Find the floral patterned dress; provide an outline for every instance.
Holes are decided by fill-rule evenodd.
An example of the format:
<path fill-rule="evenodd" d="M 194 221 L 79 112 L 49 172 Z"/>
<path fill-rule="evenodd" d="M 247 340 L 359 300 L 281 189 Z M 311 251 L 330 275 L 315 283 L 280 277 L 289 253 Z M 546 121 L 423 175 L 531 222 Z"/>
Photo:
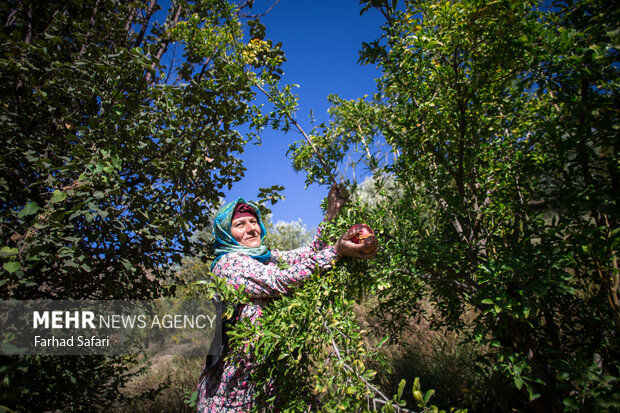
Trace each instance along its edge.
<path fill-rule="evenodd" d="M 311 275 L 315 268 L 329 269 L 338 256 L 333 246 L 326 247 L 324 243 L 318 242 L 318 234 L 311 246 L 285 252 L 274 250 L 269 261 L 262 263 L 246 255 L 234 252 L 222 256 L 213 269 L 213 273 L 220 277 L 226 277 L 229 283 L 235 286 L 243 284 L 251 299 L 251 305 L 243 305 L 238 319 L 249 318 L 253 324 L 262 314 L 263 307 L 276 296 L 287 293 L 295 286 Z M 250 377 L 255 366 L 245 353 L 235 352 L 228 361 L 221 357 L 215 365 L 204 369 L 198 382 L 198 402 L 197 409 L 199 413 L 212 412 L 248 412 L 253 406 L 255 386 Z M 281 262 L 288 264 L 287 269 L 283 269 L 277 264 Z"/>

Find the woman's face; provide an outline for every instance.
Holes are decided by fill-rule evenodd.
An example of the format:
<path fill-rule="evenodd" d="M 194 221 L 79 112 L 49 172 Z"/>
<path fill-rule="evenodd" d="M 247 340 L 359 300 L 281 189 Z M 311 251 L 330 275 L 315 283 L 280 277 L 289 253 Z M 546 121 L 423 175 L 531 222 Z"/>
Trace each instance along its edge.
<path fill-rule="evenodd" d="M 241 245 L 247 247 L 257 247 L 261 245 L 261 230 L 258 222 L 256 218 L 252 216 L 245 216 L 233 220 L 231 224 L 231 234 L 236 241 Z"/>

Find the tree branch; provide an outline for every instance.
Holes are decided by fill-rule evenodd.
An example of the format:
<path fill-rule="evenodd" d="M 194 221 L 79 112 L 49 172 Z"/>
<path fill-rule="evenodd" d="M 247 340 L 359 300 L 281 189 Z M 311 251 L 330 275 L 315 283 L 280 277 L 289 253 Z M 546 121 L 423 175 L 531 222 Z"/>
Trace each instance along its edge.
<path fill-rule="evenodd" d="M 28 20 L 27 27 L 27 31 L 26 35 L 24 39 L 24 43 L 29 44 L 31 43 L 32 37 L 32 5 L 29 5 L 27 14 Z"/>
<path fill-rule="evenodd" d="M 337 181 L 321 154 L 316 147 L 310 138 L 295 119 L 287 112 L 285 112 L 285 115 L 289 120 L 298 130 L 304 137 L 311 147 L 313 151 L 328 174 L 329 174 L 333 184 L 338 185 Z M 273 97 L 260 85 L 256 83 L 255 86 L 263 93 L 273 102 Z"/>
<path fill-rule="evenodd" d="M 95 16 L 96 16 L 99 5 L 100 0 L 96 0 L 92 13 L 91 17 L 90 22 L 91 27 L 90 28 L 86 33 L 84 37 L 85 41 L 81 48 L 77 58 L 81 58 L 86 50 L 88 41 L 90 39 L 92 30 L 94 28 L 95 24 Z"/>
<path fill-rule="evenodd" d="M 154 12 L 155 8 L 157 4 L 157 0 L 151 0 L 151 2 L 147 11 L 147 13 L 142 24 L 140 31 L 133 46 L 134 48 L 139 46 L 142 42 L 147 28 L 150 20 Z"/>
<path fill-rule="evenodd" d="M 377 403 L 384 405 L 391 405 L 396 412 L 413 413 L 412 411 L 393 403 L 382 391 L 356 372 L 353 368 L 346 363 L 342 357 L 341 352 L 334 338 L 332 336 L 331 341 L 332 348 L 335 350 L 333 352 L 346 370 L 355 375 L 359 380 L 363 382 L 366 387 L 375 394 L 377 394 L 380 398 L 375 397 L 372 399 L 373 405 L 376 408 Z M 331 330 L 327 326 L 326 321 L 324 321 L 324 326 L 327 332 L 331 334 Z"/>
<path fill-rule="evenodd" d="M 165 52 L 170 42 L 170 37 L 165 37 L 161 42 L 158 50 L 155 56 L 151 65 L 152 71 L 155 71 L 158 63 Z M 179 20 L 182 13 L 182 7 L 183 6 L 179 5 L 176 10 L 174 17 L 171 21 L 167 21 L 165 25 L 164 36 L 166 36 L 166 32 L 175 27 Z M 152 79 L 152 75 L 150 71 L 146 75 L 146 82 L 151 83 Z"/>
<path fill-rule="evenodd" d="M 4 27 L 8 27 L 9 26 L 14 22 L 15 14 L 17 13 L 18 9 L 16 8 L 11 11 L 11 12 L 8 16 L 4 25 Z"/>
<path fill-rule="evenodd" d="M 280 1 L 281 0 L 276 0 L 265 12 L 257 14 L 250 14 L 238 13 L 238 17 L 243 18 L 258 18 L 263 16 L 269 13 Z M 247 0 L 244 4 L 239 7 L 239 11 L 245 7 L 250 3 Z"/>

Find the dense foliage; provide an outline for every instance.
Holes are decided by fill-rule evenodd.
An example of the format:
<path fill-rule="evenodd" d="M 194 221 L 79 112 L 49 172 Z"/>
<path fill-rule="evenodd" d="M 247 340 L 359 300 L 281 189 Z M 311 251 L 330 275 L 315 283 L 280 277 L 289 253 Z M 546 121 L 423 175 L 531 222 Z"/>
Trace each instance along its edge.
<path fill-rule="evenodd" d="M 617 195 L 620 183 L 618 149 L 619 9 L 607 1 L 591 0 L 547 2 L 498 0 L 422 1 L 362 0 L 362 13 L 374 7 L 386 17 L 382 38 L 362 45 L 360 61 L 381 68 L 377 94 L 349 102 L 332 95 L 331 119 L 290 148 L 295 167 L 307 173 L 308 183 L 333 181 L 333 172 L 353 150 L 375 177 L 322 233 L 330 241 L 355 223 L 368 222 L 379 236 L 380 252 L 370 261 L 343 260 L 330 272 L 314 276 L 294 293 L 275 301 L 265 311 L 260 325 L 240 323 L 231 334 L 233 345 L 249 347 L 260 366 L 254 378 L 262 385 L 259 396 L 263 403 L 297 411 L 435 410 L 432 391 L 422 392 L 418 381 L 402 382 L 392 391 L 381 389 L 376 379 L 389 370 L 381 346 L 403 341 L 406 326 L 424 314 L 438 327 L 454 331 L 477 347 L 476 377 L 452 404 L 482 411 L 596 411 L 620 406 L 620 332 Z M 289 87 L 277 87 L 283 55 L 255 19 L 241 26 L 241 10 L 224 1 L 172 1 L 165 24 L 153 23 L 157 1 L 86 0 L 81 2 L 8 1 L 0 4 L 1 137 L 0 178 L 1 298 L 152 298 L 166 292 L 170 282 L 164 282 L 183 256 L 208 258 L 204 234 L 223 187 L 231 185 L 244 174 L 239 154 L 256 135 L 238 132 L 245 122 L 256 132 L 268 125 L 286 130 L 294 126 L 295 99 Z M 4 358 L 2 368 L 2 403 L 16 410 L 91 410 L 111 404 L 129 375 L 126 360 L 95 358 Z M 227 288 L 223 279 L 190 290 L 207 298 L 217 292 L 229 303 L 248 300 L 243 291 Z M 374 332 L 361 329 L 353 304 L 370 296 L 380 323 Z M 208 264 L 196 259 L 184 267 L 188 279 L 206 279 Z M 257 89 L 272 101 L 278 113 L 262 114 L 254 103 Z M 293 236 L 271 241 L 293 244 L 307 235 L 301 228 L 289 228 Z M 258 197 L 276 201 L 277 190 L 265 188 Z"/>
<path fill-rule="evenodd" d="M 364 1 L 364 12 L 374 6 L 386 17 L 382 39 L 363 45 L 359 59 L 383 70 L 375 96 L 348 102 L 332 96 L 331 123 L 315 131 L 314 148 L 304 141 L 292 147 L 296 167 L 308 171 L 308 181 L 328 182 L 334 167 L 354 149 L 376 175 L 376 191 L 384 197 L 372 210 L 372 222 L 388 254 L 377 257 L 366 274 L 367 289 L 378 294 L 377 311 L 395 341 L 410 320 L 424 310 L 420 304 L 427 298 L 433 305 L 434 324 L 462 332 L 483 351 L 477 367 L 484 384 L 468 391 L 469 405 L 475 409 L 516 409 L 528 411 L 592 411 L 619 406 L 620 312 L 618 297 L 618 194 L 620 173 L 618 161 L 618 17 L 618 8 L 608 2 L 592 0 L 557 2 L 541 4 L 531 1 L 407 1 L 398 7 L 394 1 Z M 491 382 L 498 380 L 513 387 L 499 398 L 493 395 Z M 328 152 L 327 165 L 314 152 Z"/>
<path fill-rule="evenodd" d="M 225 1 L 172 1 L 168 10 L 161 10 L 156 1 L 89 0 L 79 1 L 21 1 L 0 3 L 0 98 L 0 134 L 2 143 L 0 151 L 0 297 L 4 299 L 149 299 L 165 293 L 162 282 L 184 255 L 203 256 L 209 253 L 195 234 L 208 225 L 209 213 L 222 195 L 222 190 L 241 178 L 244 170 L 240 156 L 246 143 L 254 139 L 266 121 L 252 102 L 256 97 L 251 88 L 256 76 L 275 77 L 284 57 L 278 46 L 263 40 L 264 31 L 256 19 L 242 25 L 243 11 Z M 23 411 L 55 410 L 73 400 L 72 410 L 87 410 L 110 403 L 119 395 L 115 389 L 126 379 L 122 360 L 58 358 L 3 360 L 1 393 L 4 404 Z M 250 132 L 240 133 L 239 126 L 249 124 Z"/>

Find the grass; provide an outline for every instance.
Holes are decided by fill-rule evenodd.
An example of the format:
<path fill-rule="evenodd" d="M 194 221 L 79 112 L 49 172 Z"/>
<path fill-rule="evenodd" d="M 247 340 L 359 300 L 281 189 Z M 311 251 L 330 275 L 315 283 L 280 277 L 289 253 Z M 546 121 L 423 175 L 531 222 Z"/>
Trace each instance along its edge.
<path fill-rule="evenodd" d="M 393 371 L 377 375 L 377 381 L 387 394 L 395 394 L 402 379 L 407 380 L 403 398 L 407 403 L 408 408 L 415 410 L 416 404 L 412 392 L 414 378 L 419 378 L 423 394 L 430 389 L 436 391 L 429 402 L 447 411 L 451 407 L 460 408 L 471 407 L 471 396 L 474 389 L 479 387 L 480 381 L 474 369 L 476 357 L 482 351 L 471 344 L 463 343 L 464 334 L 458 332 L 432 329 L 429 322 L 421 317 L 413 317 L 401 339 L 398 344 L 384 344 L 381 351 Z M 362 328 L 376 332 L 378 337 L 371 345 L 376 345 L 382 335 L 381 321 L 369 314 L 374 302 L 370 301 L 356 306 L 355 310 Z M 426 305 L 426 311 L 432 311 L 430 305 Z"/>
<path fill-rule="evenodd" d="M 195 412 L 196 408 L 188 405 L 186 401 L 196 389 L 198 379 L 204 364 L 204 357 L 167 355 L 152 357 L 144 362 L 151 365 L 145 373 L 134 378 L 122 391 L 128 400 L 118 403 L 113 409 L 109 409 L 110 413 L 123 413 L 127 412 L 138 413 L 185 412 Z M 153 395 L 139 397 L 145 390 L 153 390 Z"/>

